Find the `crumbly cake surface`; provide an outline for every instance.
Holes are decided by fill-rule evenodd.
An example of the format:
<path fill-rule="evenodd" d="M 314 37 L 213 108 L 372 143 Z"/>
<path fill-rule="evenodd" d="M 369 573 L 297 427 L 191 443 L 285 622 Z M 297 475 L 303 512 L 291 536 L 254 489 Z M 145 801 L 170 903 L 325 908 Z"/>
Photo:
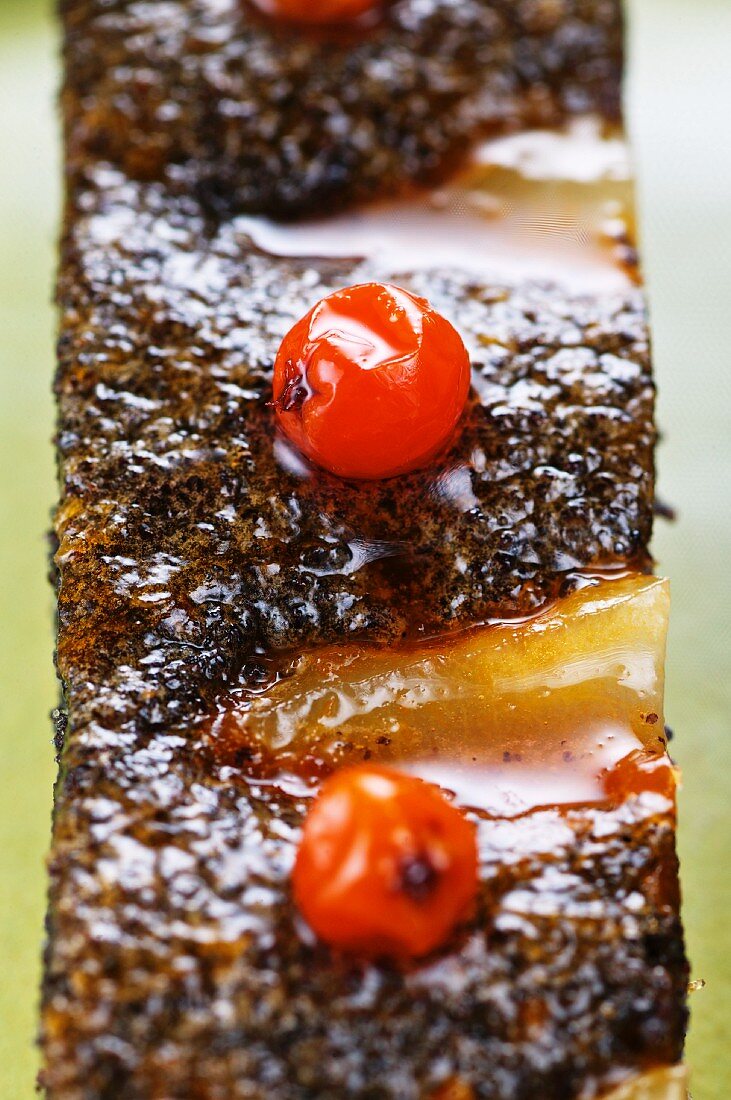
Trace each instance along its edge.
<path fill-rule="evenodd" d="M 258 115 L 248 162 L 242 121 L 231 128 L 231 157 L 224 157 L 222 72 L 235 68 L 252 101 L 265 103 L 285 58 L 279 37 L 256 19 L 240 35 L 233 3 L 65 1 L 68 192 L 60 282 L 59 447 L 62 496 L 57 516 L 58 662 L 68 717 L 58 720 L 61 763 L 56 796 L 43 1028 L 44 1084 L 51 1099 L 415 1097 L 428 1094 L 457 1075 L 488 1100 L 572 1100 L 615 1071 L 678 1060 L 682 1045 L 686 972 L 679 921 L 672 814 L 652 795 L 621 809 L 530 815 L 511 824 L 480 824 L 483 876 L 481 916 L 454 949 L 411 971 L 359 966 L 331 957 L 295 925 L 287 878 L 305 804 L 216 763 L 202 745 L 200 723 L 221 692 L 251 675 L 260 656 L 343 639 L 382 640 L 529 610 L 571 587 L 577 572 L 647 558 L 653 492 L 653 394 L 642 293 L 583 299 L 549 285 L 484 285 L 455 271 L 399 275 L 398 282 L 428 297 L 464 334 L 474 365 L 474 398 L 453 450 L 435 468 L 372 487 L 306 474 L 276 440 L 268 401 L 273 354 L 290 323 L 327 291 L 368 275 L 350 261 L 277 259 L 259 252 L 236 224 L 236 210 L 264 205 L 258 149 L 273 148 L 286 115 Z M 553 73 L 564 105 L 617 101 L 617 5 L 575 2 L 517 4 L 515 18 L 535 28 L 517 53 Z M 402 76 L 433 40 L 421 37 L 423 19 L 447 20 L 465 51 L 465 103 L 473 102 L 482 69 L 486 98 L 495 72 L 476 55 L 473 20 L 507 22 L 506 5 L 396 5 L 384 26 L 357 48 L 382 55 L 411 44 Z M 419 117 L 408 95 L 395 109 L 393 149 L 366 142 L 368 155 L 384 158 L 383 181 L 422 172 L 430 158 L 411 157 Z M 321 200 L 331 184 L 319 161 L 308 176 L 272 164 L 266 183 L 277 209 Z M 585 49 L 591 42 L 596 65 L 566 77 L 562 49 Z M 322 92 L 348 54 L 319 54 Z M 150 65 L 148 93 L 132 78 L 145 56 Z M 433 111 L 440 142 L 456 140 L 443 116 Z M 265 88 L 248 71 L 255 40 Z M 355 81 L 353 111 L 367 102 L 368 88 Z M 197 112 L 206 103 L 212 116 L 204 126 Z M 358 171 L 341 183 L 344 198 Z"/>
<path fill-rule="evenodd" d="M 164 731 L 149 737 L 94 729 L 69 741 L 64 803 L 57 818 L 51 939 L 46 984 L 46 1083 L 50 1097 L 204 1099 L 362 1097 L 416 1100 L 456 1077 L 473 1084 L 475 1097 L 560 1100 L 587 1094 L 607 1075 L 677 1061 L 682 1040 L 685 969 L 678 915 L 673 823 L 661 799 L 609 811 L 534 814 L 512 822 L 480 824 L 482 898 L 475 926 L 447 953 L 405 972 L 333 957 L 294 924 L 287 882 L 303 807 L 276 789 L 243 787 L 232 773 L 213 773 L 189 738 Z"/>
<path fill-rule="evenodd" d="M 111 160 L 133 178 L 169 178 L 179 171 L 212 208 L 229 211 L 235 206 L 284 214 L 360 197 L 445 168 L 480 131 L 527 123 L 551 125 L 569 113 L 597 110 L 609 117 L 618 117 L 621 58 L 621 9 L 616 0 L 401 0 L 386 5 L 375 25 L 348 32 L 308 32 L 263 18 L 241 0 L 60 0 L 66 27 L 66 83 L 64 95 L 70 156 Z"/>

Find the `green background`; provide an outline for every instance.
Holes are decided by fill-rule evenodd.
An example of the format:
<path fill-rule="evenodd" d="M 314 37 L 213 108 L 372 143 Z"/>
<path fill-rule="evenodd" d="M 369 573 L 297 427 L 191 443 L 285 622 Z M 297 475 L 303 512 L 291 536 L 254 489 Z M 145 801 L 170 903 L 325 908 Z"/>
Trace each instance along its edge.
<path fill-rule="evenodd" d="M 731 946 L 728 935 L 731 858 L 729 796 L 731 681 L 728 572 L 731 559 L 731 136 L 731 0 L 635 0 L 630 4 L 632 61 L 628 105 L 639 165 L 644 257 L 652 305 L 660 398 L 659 421 L 667 439 L 660 450 L 660 494 L 679 508 L 678 524 L 658 523 L 655 547 L 659 570 L 673 579 L 673 617 L 670 643 L 667 714 L 677 733 L 674 749 L 684 771 L 680 837 L 687 933 L 694 976 L 706 978 L 706 988 L 693 995 L 689 1051 L 695 1100 L 728 1100 L 731 1090 L 729 1023 L 731 1016 Z M 33 1048 L 44 897 L 43 861 L 48 841 L 53 764 L 48 713 L 57 698 L 52 663 L 52 598 L 45 582 L 49 512 L 53 497 L 52 420 L 53 312 L 50 304 L 59 190 L 54 94 L 57 77 L 54 30 L 45 0 L 0 0 L 0 677 L 0 1100 L 31 1098 L 37 1059 Z"/>

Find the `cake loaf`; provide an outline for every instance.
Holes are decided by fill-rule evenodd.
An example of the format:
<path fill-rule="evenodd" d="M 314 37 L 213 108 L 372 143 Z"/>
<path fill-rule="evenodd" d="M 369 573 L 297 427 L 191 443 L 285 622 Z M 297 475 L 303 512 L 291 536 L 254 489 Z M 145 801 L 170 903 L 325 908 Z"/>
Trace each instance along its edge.
<path fill-rule="evenodd" d="M 633 242 L 630 184 L 620 126 L 621 12 L 616 0 L 399 0 L 362 27 L 304 29 L 261 14 L 238 0 L 63 0 L 66 200 L 59 284 L 58 443 L 61 497 L 57 513 L 58 666 L 62 686 L 43 1003 L 41 1084 L 50 1100 L 368 1097 L 516 1100 L 583 1100 L 606 1095 L 681 1097 L 687 971 L 679 913 L 674 794 L 661 713 L 665 586 L 650 576 L 655 427 L 647 323 Z M 369 958 L 333 949 L 307 926 L 292 899 L 291 875 L 305 815 L 323 777 L 358 761 L 411 759 L 398 731 L 406 724 L 419 751 L 451 730 L 457 748 L 432 752 L 430 768 L 458 751 L 484 760 L 478 796 L 462 796 L 463 759 L 454 774 L 415 769 L 450 792 L 474 824 L 479 846 L 479 889 L 475 913 L 444 947 L 416 960 Z M 381 279 L 426 299 L 458 329 L 470 355 L 472 383 L 461 429 L 437 459 L 398 477 L 356 481 L 313 468 L 276 430 L 271 371 L 284 334 L 317 302 L 340 288 Z M 594 793 L 574 767 L 598 724 L 644 765 Z M 481 661 L 495 670 L 488 690 L 467 699 L 462 688 Z M 552 766 L 522 775 L 533 751 Z M 523 731 L 518 752 L 508 731 L 510 713 Z"/>

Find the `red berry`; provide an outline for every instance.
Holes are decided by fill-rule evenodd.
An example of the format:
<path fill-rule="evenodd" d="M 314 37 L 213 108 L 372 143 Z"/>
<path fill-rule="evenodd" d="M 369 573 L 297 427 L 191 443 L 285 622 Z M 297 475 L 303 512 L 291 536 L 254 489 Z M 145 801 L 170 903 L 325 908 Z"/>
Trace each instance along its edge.
<path fill-rule="evenodd" d="M 324 785 L 306 819 L 293 873 L 295 902 L 315 932 L 332 946 L 366 955 L 421 956 L 439 947 L 472 909 L 479 881 L 475 827 L 433 785 L 382 766 L 363 766 L 337 771 Z"/>
<path fill-rule="evenodd" d="M 273 393 L 277 419 L 286 435 L 314 463 L 342 477 L 378 480 L 423 466 L 450 441 L 464 407 L 470 387 L 470 362 L 465 346 L 455 328 L 424 300 L 390 284 L 369 283 L 340 290 L 321 300 L 284 338 L 274 365 Z"/>
<path fill-rule="evenodd" d="M 287 21 L 314 24 L 331 24 L 351 21 L 366 12 L 379 6 L 374 0 L 254 0 L 257 7 L 268 15 Z"/>

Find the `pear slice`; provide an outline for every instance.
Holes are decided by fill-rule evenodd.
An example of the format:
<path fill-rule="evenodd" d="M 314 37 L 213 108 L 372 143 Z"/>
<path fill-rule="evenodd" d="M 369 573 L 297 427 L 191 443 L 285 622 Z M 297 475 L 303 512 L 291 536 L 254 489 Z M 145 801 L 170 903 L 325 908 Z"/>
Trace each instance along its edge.
<path fill-rule="evenodd" d="M 668 583 L 658 578 L 636 575 L 617 580 L 604 580 L 580 589 L 528 621 L 490 625 L 421 645 L 399 648 L 335 647 L 309 651 L 296 661 L 290 674 L 259 696 L 229 697 L 212 725 L 218 748 L 247 747 L 251 755 L 278 771 L 315 775 L 347 760 L 376 758 L 410 770 L 453 791 L 460 802 L 493 814 L 511 816 L 539 806 L 592 803 L 650 789 L 672 798 L 674 780 L 667 756 L 663 717 L 663 671 L 669 604 Z"/>

